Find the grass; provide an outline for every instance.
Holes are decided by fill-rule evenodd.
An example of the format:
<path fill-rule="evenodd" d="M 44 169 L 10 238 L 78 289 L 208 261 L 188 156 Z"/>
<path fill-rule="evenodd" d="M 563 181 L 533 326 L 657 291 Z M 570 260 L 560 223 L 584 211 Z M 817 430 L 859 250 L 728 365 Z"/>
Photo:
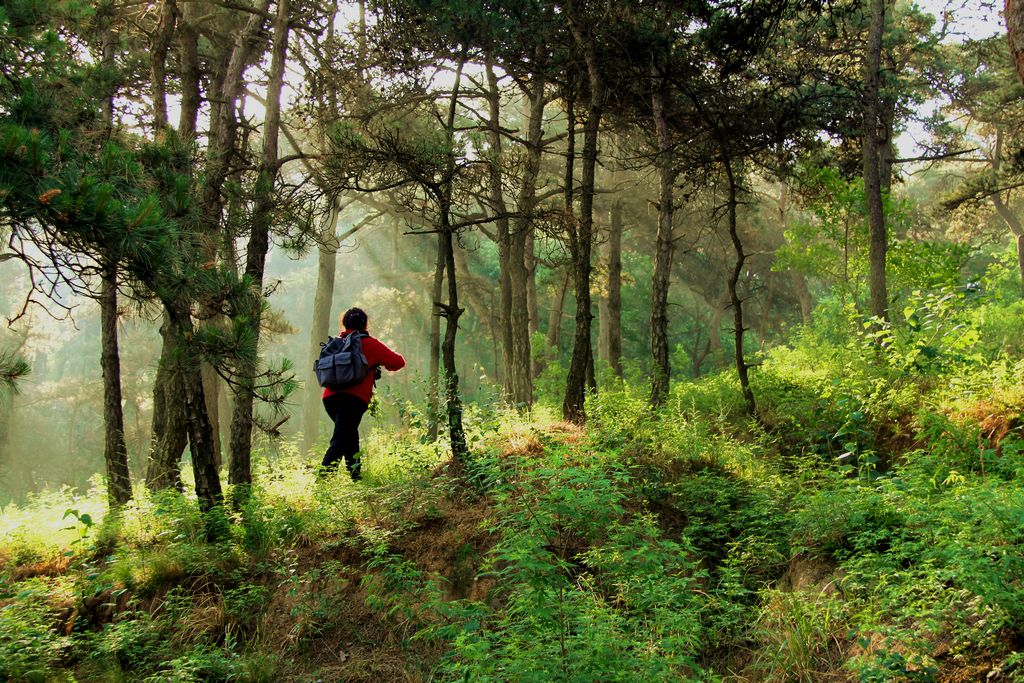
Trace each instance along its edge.
<path fill-rule="evenodd" d="M 445 473 L 443 448 L 422 442 L 417 430 L 375 431 L 367 440 L 363 482 L 355 486 L 343 475 L 317 483 L 312 463 L 287 442 L 256 461 L 254 496 L 233 516 L 229 537 L 210 543 L 192 496 L 139 490 L 132 504 L 116 517 L 105 517 L 103 487 L 46 493 L 0 513 L 0 678 L 15 680 L 578 680 L 891 681 L 973 680 L 994 670 L 1004 680 L 1024 680 L 1019 645 L 1024 634 L 1024 511 L 1021 364 L 1001 358 L 901 375 L 836 353 L 809 370 L 810 348 L 798 345 L 770 353 L 754 377 L 764 418 L 760 424 L 745 419 L 728 374 L 674 386 L 667 409 L 651 412 L 644 391 L 624 385 L 590 400 L 588 429 L 560 424 L 544 406 L 525 418 L 487 405 L 467 407 L 467 430 L 474 457 L 460 481 Z"/>

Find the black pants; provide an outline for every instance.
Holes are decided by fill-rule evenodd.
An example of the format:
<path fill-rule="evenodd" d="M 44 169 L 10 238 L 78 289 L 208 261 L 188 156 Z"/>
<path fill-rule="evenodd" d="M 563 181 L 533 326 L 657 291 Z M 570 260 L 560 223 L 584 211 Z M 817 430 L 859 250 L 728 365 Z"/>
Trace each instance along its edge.
<path fill-rule="evenodd" d="M 323 399 L 325 410 L 334 423 L 334 431 L 322 463 L 323 470 L 331 471 L 337 468 L 339 460 L 343 457 L 347 468 L 353 480 L 360 480 L 360 464 L 355 457 L 360 451 L 358 428 L 362 417 L 367 409 L 367 404 L 353 394 L 339 392 Z"/>

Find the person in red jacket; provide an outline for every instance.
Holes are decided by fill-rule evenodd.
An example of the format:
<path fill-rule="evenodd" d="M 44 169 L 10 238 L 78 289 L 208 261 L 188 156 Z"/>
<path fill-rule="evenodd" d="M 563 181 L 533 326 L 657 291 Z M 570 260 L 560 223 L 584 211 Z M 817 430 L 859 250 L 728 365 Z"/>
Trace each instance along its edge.
<path fill-rule="evenodd" d="M 357 457 L 360 450 L 358 427 L 372 397 L 375 381 L 381 366 L 390 371 L 397 371 L 405 366 L 405 358 L 371 336 L 363 336 L 360 341 L 362 350 L 370 370 L 365 378 L 357 384 L 340 389 L 324 388 L 323 401 L 326 411 L 334 424 L 334 431 L 321 466 L 321 471 L 326 473 L 337 469 L 339 460 L 343 458 L 353 481 L 361 479 L 360 462 Z M 341 319 L 341 336 L 359 332 L 366 333 L 368 318 L 362 309 L 354 307 L 345 312 Z"/>

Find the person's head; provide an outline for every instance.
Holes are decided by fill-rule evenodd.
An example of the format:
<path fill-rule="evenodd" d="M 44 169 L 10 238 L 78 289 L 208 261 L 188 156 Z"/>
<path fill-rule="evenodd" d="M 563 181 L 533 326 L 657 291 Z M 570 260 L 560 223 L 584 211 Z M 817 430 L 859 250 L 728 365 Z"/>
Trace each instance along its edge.
<path fill-rule="evenodd" d="M 341 321 L 342 325 L 345 330 L 365 331 L 367 326 L 368 318 L 366 313 L 358 307 L 354 307 L 347 310 L 342 316 Z"/>

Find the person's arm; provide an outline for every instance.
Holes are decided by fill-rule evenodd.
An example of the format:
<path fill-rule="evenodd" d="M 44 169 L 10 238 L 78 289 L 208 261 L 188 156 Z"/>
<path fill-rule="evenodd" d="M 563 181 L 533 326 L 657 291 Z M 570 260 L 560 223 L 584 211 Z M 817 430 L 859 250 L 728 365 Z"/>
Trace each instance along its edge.
<path fill-rule="evenodd" d="M 366 341 L 372 342 L 373 352 L 373 359 L 369 364 L 382 366 L 386 369 L 393 372 L 402 369 L 406 364 L 404 357 L 389 348 L 377 339 L 370 339 Z"/>

